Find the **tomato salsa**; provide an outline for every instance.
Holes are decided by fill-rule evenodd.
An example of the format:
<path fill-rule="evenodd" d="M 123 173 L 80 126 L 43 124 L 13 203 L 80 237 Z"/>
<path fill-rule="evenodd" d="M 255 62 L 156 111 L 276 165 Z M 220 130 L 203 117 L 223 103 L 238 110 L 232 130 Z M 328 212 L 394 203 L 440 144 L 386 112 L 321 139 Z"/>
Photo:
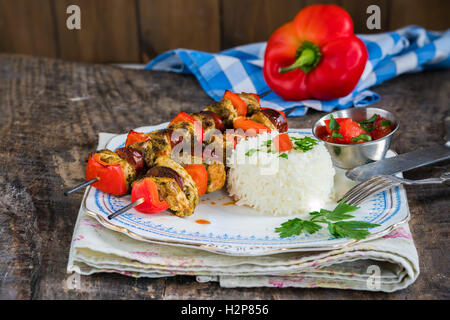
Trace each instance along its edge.
<path fill-rule="evenodd" d="M 377 114 L 375 114 L 368 119 L 359 122 L 349 118 L 335 118 L 331 115 L 330 120 L 325 120 L 325 125 L 316 127 L 316 135 L 322 140 L 334 143 L 343 144 L 357 144 L 379 139 L 387 135 L 392 132 L 394 128 L 390 120 L 384 118 Z"/>

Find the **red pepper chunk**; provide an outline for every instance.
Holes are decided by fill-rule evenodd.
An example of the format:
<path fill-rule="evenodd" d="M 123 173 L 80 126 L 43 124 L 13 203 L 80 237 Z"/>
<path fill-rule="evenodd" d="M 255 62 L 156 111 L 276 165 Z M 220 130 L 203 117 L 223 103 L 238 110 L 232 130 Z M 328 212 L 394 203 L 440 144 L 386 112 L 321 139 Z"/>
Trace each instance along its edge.
<path fill-rule="evenodd" d="M 207 190 L 208 178 L 207 171 L 204 165 L 202 164 L 192 164 L 184 166 L 184 168 L 192 178 L 196 184 L 197 185 L 198 195 L 201 196 L 205 194 Z"/>
<path fill-rule="evenodd" d="M 274 150 L 276 150 L 280 152 L 285 152 L 290 150 L 293 149 L 293 145 L 288 133 L 284 133 L 277 136 L 273 139 L 273 143 L 272 143 Z"/>
<path fill-rule="evenodd" d="M 264 132 L 270 132 L 271 130 L 267 127 L 264 125 L 257 122 L 244 117 L 239 117 L 234 120 L 233 125 L 235 129 L 242 129 L 245 133 L 246 136 L 255 136 Z"/>
<path fill-rule="evenodd" d="M 237 94 L 227 90 L 224 95 L 223 98 L 224 99 L 229 99 L 232 103 L 238 114 L 238 116 L 246 116 L 247 112 L 247 106 L 244 100 L 241 99 Z"/>
<path fill-rule="evenodd" d="M 125 144 L 126 147 L 135 143 L 141 142 L 149 140 L 149 138 L 147 134 L 145 133 L 138 132 L 131 130 L 130 130 L 127 136 L 127 138 Z"/>
<path fill-rule="evenodd" d="M 156 184 L 151 178 L 147 177 L 133 183 L 132 187 L 131 196 L 131 201 L 133 202 L 139 199 L 143 198 L 144 202 L 134 207 L 138 211 L 143 213 L 152 214 L 164 211 L 170 207 L 166 201 L 160 201 L 159 196 L 158 189 Z"/>
<path fill-rule="evenodd" d="M 109 193 L 115 195 L 122 195 L 128 193 L 128 188 L 126 183 L 124 174 L 123 169 L 120 164 L 110 164 L 105 162 L 100 159 L 100 155 L 94 153 L 89 156 L 88 163 L 86 169 L 86 179 L 87 181 L 98 177 L 98 181 L 93 184 L 94 187 L 104 192 Z"/>
<path fill-rule="evenodd" d="M 195 118 L 184 112 L 181 112 L 169 123 L 168 127 L 178 122 L 189 122 L 193 124 L 194 125 L 194 129 L 195 135 L 196 136 L 198 140 L 203 141 L 204 138 L 203 133 L 202 123 L 200 121 L 196 121 Z"/>
<path fill-rule="evenodd" d="M 268 41 L 265 53 L 263 71 L 265 81 L 272 90 L 286 100 L 298 101 L 307 99 L 330 100 L 348 95 L 356 86 L 364 70 L 368 57 L 367 49 L 364 44 L 353 32 L 353 22 L 350 15 L 342 8 L 336 5 L 310 5 L 299 11 L 294 20 L 283 25 L 272 34 Z"/>

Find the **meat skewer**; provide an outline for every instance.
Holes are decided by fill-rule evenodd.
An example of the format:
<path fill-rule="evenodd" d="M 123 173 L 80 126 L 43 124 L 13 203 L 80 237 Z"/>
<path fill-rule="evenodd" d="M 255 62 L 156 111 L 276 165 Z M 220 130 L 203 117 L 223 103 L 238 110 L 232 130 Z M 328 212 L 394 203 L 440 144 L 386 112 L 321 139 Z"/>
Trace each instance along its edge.
<path fill-rule="evenodd" d="M 193 143 L 202 142 L 206 136 L 210 141 L 216 141 L 224 140 L 218 146 L 223 151 L 230 145 L 226 134 L 218 139 L 214 134 L 210 137 L 209 133 L 217 129 L 222 131 L 226 128 L 235 127 L 235 120 L 247 116 L 251 116 L 251 125 L 256 123 L 268 128 L 267 124 L 271 119 L 260 115 L 259 97 L 254 94 L 237 94 L 227 91 L 223 99 L 208 106 L 202 112 L 190 114 L 182 112 L 173 119 L 166 129 L 160 130 L 146 134 L 130 131 L 127 138 L 126 147 L 118 149 L 114 152 L 107 150 L 101 150 L 89 156 L 86 179 L 92 177 L 88 174 L 89 161 L 92 167 L 99 169 L 96 175 L 88 181 L 66 192 L 66 196 L 88 185 L 92 185 L 106 192 L 117 195 L 132 193 L 132 203 L 109 216 L 109 220 L 119 215 L 133 207 L 143 212 L 152 213 L 170 209 L 178 215 L 183 216 L 192 214 L 198 202 L 198 196 L 206 192 L 212 192 L 223 187 L 226 177 L 224 162 L 225 158 L 209 163 L 203 160 L 199 166 L 189 164 L 182 166 L 171 159 L 170 155 L 174 146 L 185 139 Z M 144 188 L 153 192 L 154 203 L 148 199 L 135 196 Z M 173 133 L 180 129 L 188 133 L 175 139 Z M 150 168 L 145 176 L 139 179 L 144 168 Z M 180 185 L 179 180 L 187 181 L 187 188 Z M 278 129 L 277 125 L 272 125 L 269 129 Z M 147 204 L 158 204 L 155 209 Z M 175 174 L 167 174 L 168 170 L 173 170 Z M 177 180 L 176 175 L 183 177 Z M 194 175 L 197 181 L 193 182 Z"/>

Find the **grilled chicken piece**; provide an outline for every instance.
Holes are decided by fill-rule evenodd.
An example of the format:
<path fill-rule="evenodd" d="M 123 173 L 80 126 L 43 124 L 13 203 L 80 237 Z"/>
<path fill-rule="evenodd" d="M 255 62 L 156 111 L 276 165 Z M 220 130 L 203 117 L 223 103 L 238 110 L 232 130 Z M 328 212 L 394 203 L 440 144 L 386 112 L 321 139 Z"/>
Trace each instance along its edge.
<path fill-rule="evenodd" d="M 203 110 L 207 111 L 211 111 L 217 114 L 223 121 L 226 128 L 233 128 L 233 122 L 238 116 L 238 114 L 232 103 L 229 99 L 222 99 L 224 100 L 214 102 Z"/>
<path fill-rule="evenodd" d="M 226 174 L 225 167 L 223 163 L 214 163 L 209 165 L 205 164 L 207 172 L 208 177 L 207 190 L 206 192 L 209 193 L 222 189 L 225 183 L 226 178 Z"/>
<path fill-rule="evenodd" d="M 148 135 L 152 143 L 152 149 L 156 156 L 157 157 L 163 155 L 170 155 L 172 150 L 171 139 L 170 131 L 166 129 L 161 129 L 163 130 L 159 130 L 152 132 L 148 133 Z"/>
<path fill-rule="evenodd" d="M 144 161 L 147 167 L 152 167 L 156 158 L 156 155 L 153 150 L 153 145 L 151 140 L 146 140 L 148 141 L 138 142 L 133 144 L 129 146 L 130 149 L 134 149 L 138 151 L 142 154 Z"/>
<path fill-rule="evenodd" d="M 177 216 L 187 216 L 193 214 L 193 209 L 191 213 L 186 213 L 191 211 L 191 205 L 182 189 L 175 179 L 167 177 L 155 177 L 151 176 L 150 178 L 155 182 L 158 188 L 158 193 L 160 198 L 168 203 L 170 210 L 174 211 Z"/>
<path fill-rule="evenodd" d="M 172 133 L 170 134 L 176 134 L 181 137 L 188 137 L 188 140 L 195 140 L 190 137 L 194 137 L 196 132 L 195 133 L 195 128 L 193 123 L 185 121 L 180 121 L 170 125 L 167 129 Z"/>
<path fill-rule="evenodd" d="M 206 164 L 217 163 L 222 163 L 226 166 L 228 156 L 229 156 L 236 145 L 240 140 L 240 139 L 245 138 L 245 134 L 227 132 L 220 135 L 214 135 L 208 144 L 206 144 L 203 154 L 204 161 Z"/>
<path fill-rule="evenodd" d="M 193 214 L 195 208 L 199 202 L 199 198 L 196 184 L 195 183 L 192 178 L 187 172 L 181 165 L 177 163 L 168 156 L 161 156 L 156 159 L 155 164 L 156 166 L 165 167 L 169 168 L 175 171 L 182 179 L 184 184 L 182 190 L 185 197 L 187 201 L 180 202 L 179 199 L 183 199 L 183 196 L 180 194 L 175 195 L 175 194 L 171 196 L 170 201 L 175 200 L 178 202 L 169 202 L 169 200 L 165 198 L 169 205 L 171 210 L 175 211 L 175 214 L 179 216 L 188 216 Z M 172 186 L 172 188 L 166 190 L 174 190 Z"/>
<path fill-rule="evenodd" d="M 206 192 L 209 193 L 219 190 L 223 187 L 225 183 L 226 177 L 225 165 L 222 163 L 222 159 L 211 159 L 211 158 L 204 160 L 200 157 L 192 156 L 187 156 L 180 158 L 174 160 L 181 165 L 184 166 L 192 164 L 203 164 L 206 169 L 208 177 L 207 188 Z"/>
<path fill-rule="evenodd" d="M 209 137 L 213 132 L 216 128 L 214 119 L 209 115 L 206 113 L 198 112 L 200 113 L 196 113 L 192 114 L 192 116 L 196 121 L 200 121 L 202 124 L 203 131 L 205 137 Z"/>
<path fill-rule="evenodd" d="M 170 138 L 170 131 L 166 129 L 158 130 L 147 134 L 150 139 L 146 141 L 134 143 L 128 147 L 131 149 L 137 150 L 143 157 L 146 166 L 150 168 L 154 166 L 155 159 L 162 155 L 170 155 L 172 151 L 171 143 Z"/>
<path fill-rule="evenodd" d="M 135 167 L 127 161 L 121 158 L 119 155 L 112 151 L 107 149 L 103 149 L 96 152 L 96 153 L 100 155 L 100 160 L 107 163 L 112 164 L 120 164 L 123 169 L 124 176 L 126 184 L 128 189 L 130 189 L 131 183 L 135 180 L 137 175 Z"/>
<path fill-rule="evenodd" d="M 246 93 L 241 93 L 237 95 L 246 103 L 247 107 L 247 117 L 249 117 L 253 115 L 255 113 L 259 111 L 260 111 L 260 104 L 257 97 L 255 95 Z"/>

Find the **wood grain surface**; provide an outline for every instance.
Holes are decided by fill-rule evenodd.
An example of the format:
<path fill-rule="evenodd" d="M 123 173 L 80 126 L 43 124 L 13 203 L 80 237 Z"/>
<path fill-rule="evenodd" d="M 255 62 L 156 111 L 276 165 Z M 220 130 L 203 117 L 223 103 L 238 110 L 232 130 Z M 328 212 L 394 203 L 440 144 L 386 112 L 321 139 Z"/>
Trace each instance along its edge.
<path fill-rule="evenodd" d="M 240 45 L 267 40 L 278 27 L 292 19 L 301 8 L 312 4 L 337 4 L 347 10 L 352 17 L 355 33 L 370 33 L 387 31 L 414 24 L 433 30 L 444 30 L 450 28 L 448 13 L 450 9 L 450 1 L 445 0 L 271 0 L 84 0 L 0 0 L 0 52 L 27 54 L 38 56 L 55 57 L 73 61 L 98 62 L 145 62 L 166 50 L 184 48 L 214 52 Z M 67 30 L 66 19 L 70 16 L 66 12 L 68 5 L 79 5 L 81 12 L 81 30 Z M 366 8 L 370 5 L 379 5 L 381 15 L 381 30 L 369 30 L 366 25 L 369 15 Z"/>
<path fill-rule="evenodd" d="M 112 274 L 101 274 L 81 277 L 80 287 L 74 290 L 67 286 L 66 268 L 73 229 L 83 193 L 67 197 L 62 194 L 64 190 L 82 181 L 88 153 L 96 148 L 98 132 L 123 133 L 133 128 L 168 121 L 181 110 L 188 112 L 199 110 L 212 101 L 192 76 L 138 70 L 127 70 L 105 65 L 94 65 L 65 62 L 57 60 L 0 54 L 0 299 L 320 299 L 450 299 L 449 264 L 450 188 L 442 186 L 421 186 L 406 188 L 412 217 L 410 225 L 419 254 L 421 272 L 416 282 L 406 289 L 391 294 L 330 289 L 261 288 L 231 289 L 221 288 L 215 283 L 197 283 L 193 277 L 181 276 L 164 279 L 138 279 Z M 443 143 L 444 131 L 443 116 L 449 110 L 450 88 L 450 70 L 439 70 L 401 76 L 373 89 L 383 97 L 376 105 L 394 112 L 401 120 L 401 126 L 393 141 L 392 148 L 399 153 Z M 450 169 L 450 161 L 432 165 L 405 173 L 406 178 L 415 179 L 436 176 Z M 288 119 L 290 127 L 310 127 L 323 113 L 311 111 L 305 117 Z"/>

